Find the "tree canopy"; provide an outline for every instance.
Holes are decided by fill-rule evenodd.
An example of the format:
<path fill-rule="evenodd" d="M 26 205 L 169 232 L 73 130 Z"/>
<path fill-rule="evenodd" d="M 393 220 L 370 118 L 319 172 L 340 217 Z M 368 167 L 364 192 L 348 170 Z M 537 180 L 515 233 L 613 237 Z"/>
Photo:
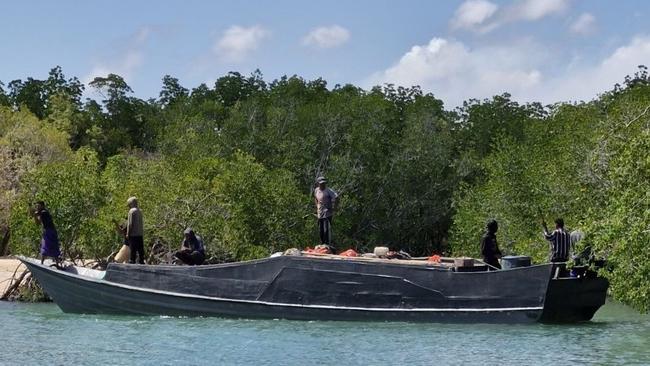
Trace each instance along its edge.
<path fill-rule="evenodd" d="M 650 310 L 650 170 L 650 81 L 645 66 L 590 102 L 543 105 L 538 103 L 518 104 L 508 93 L 484 100 L 470 100 L 450 111 L 432 94 L 415 87 L 378 86 L 367 91 L 351 85 L 328 87 L 326 80 L 286 76 L 267 83 L 259 70 L 248 76 L 232 71 L 212 84 L 186 88 L 175 77 L 164 75 L 158 99 L 138 99 L 123 77 L 113 74 L 95 78 L 90 84 L 103 98 L 82 100 L 84 85 L 76 78 L 66 78 L 60 66 L 52 69 L 45 81 L 31 78 L 0 83 L 0 165 L 5 173 L 0 179 L 1 207 L 0 230 L 12 230 L 10 251 L 34 256 L 40 233 L 26 212 L 35 199 L 47 201 L 59 231 L 67 257 L 104 258 L 121 243 L 111 222 L 125 219 L 127 197 L 138 196 L 145 217 L 145 244 L 177 248 L 185 226 L 191 226 L 204 238 L 209 253 L 224 260 L 259 258 L 287 248 L 313 246 L 317 241 L 312 192 L 316 176 L 325 175 L 342 198 L 334 223 L 334 242 L 339 249 L 371 250 L 380 244 L 416 255 L 478 255 L 480 236 L 488 219 L 499 221 L 498 241 L 506 254 L 530 254 L 537 262 L 546 260 L 549 245 L 542 239 L 540 221 L 563 217 L 569 228 L 585 232 L 581 247 L 588 245 L 610 261 L 609 277 L 613 296 L 646 311 Z"/>

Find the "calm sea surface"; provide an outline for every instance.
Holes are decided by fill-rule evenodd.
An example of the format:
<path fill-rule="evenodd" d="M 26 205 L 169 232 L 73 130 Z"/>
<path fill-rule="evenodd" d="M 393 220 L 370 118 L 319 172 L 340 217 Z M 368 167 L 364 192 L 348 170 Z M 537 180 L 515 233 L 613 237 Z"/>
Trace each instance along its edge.
<path fill-rule="evenodd" d="M 294 365 L 444 365 L 451 364 L 504 365 L 565 365 L 586 364 L 609 365 L 650 365 L 650 316 L 640 315 L 620 304 L 609 303 L 600 310 L 592 322 L 579 325 L 456 325 L 393 323 L 311 322 L 276 320 L 237 320 L 210 318 L 132 317 L 63 314 L 54 304 L 25 304 L 0 302 L 0 365 Z"/>

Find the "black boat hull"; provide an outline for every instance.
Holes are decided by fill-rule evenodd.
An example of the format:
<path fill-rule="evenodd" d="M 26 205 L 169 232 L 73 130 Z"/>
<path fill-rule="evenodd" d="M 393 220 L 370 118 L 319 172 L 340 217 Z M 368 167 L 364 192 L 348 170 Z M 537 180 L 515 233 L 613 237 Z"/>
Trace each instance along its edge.
<path fill-rule="evenodd" d="M 192 316 L 212 316 L 246 318 L 274 318 L 306 320 L 390 321 L 476 323 L 528 323 L 544 320 L 545 304 L 552 302 L 546 297 L 552 266 L 537 266 L 514 270 L 479 273 L 459 273 L 423 267 L 406 269 L 402 266 L 368 265 L 343 261 L 333 264 L 331 259 L 316 260 L 286 257 L 239 264 L 195 267 L 174 267 L 123 265 L 108 270 L 103 278 L 88 276 L 77 273 L 75 269 L 63 271 L 44 266 L 33 260 L 21 258 L 46 291 L 64 312 L 71 313 Z M 555 318 L 551 321 L 576 321 L 589 320 L 593 315 L 583 313 L 583 317 Z M 224 291 L 230 291 L 230 296 L 225 296 Z"/>

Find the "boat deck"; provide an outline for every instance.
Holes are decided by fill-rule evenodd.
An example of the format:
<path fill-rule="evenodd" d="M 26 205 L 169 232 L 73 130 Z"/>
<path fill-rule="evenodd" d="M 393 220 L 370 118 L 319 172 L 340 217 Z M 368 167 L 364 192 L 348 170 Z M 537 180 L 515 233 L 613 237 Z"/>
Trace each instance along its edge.
<path fill-rule="evenodd" d="M 327 259 L 365 262 L 398 264 L 403 265 L 418 266 L 437 267 L 449 269 L 455 267 L 454 260 L 457 258 L 447 257 L 441 257 L 439 262 L 428 260 L 428 257 L 415 257 L 411 259 L 392 259 L 360 256 L 354 257 L 343 256 L 334 254 L 322 254 L 306 252 L 303 251 L 301 256 L 306 257 L 322 258 Z M 474 260 L 475 264 L 481 265 L 481 261 Z"/>

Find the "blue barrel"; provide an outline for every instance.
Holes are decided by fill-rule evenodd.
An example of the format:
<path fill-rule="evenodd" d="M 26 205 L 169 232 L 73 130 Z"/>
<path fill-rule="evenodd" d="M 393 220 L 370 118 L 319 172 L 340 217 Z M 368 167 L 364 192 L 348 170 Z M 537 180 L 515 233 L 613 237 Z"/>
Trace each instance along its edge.
<path fill-rule="evenodd" d="M 526 267 L 531 265 L 531 257 L 527 256 L 505 256 L 501 258 L 501 265 L 503 269 L 508 269 L 522 267 Z"/>

